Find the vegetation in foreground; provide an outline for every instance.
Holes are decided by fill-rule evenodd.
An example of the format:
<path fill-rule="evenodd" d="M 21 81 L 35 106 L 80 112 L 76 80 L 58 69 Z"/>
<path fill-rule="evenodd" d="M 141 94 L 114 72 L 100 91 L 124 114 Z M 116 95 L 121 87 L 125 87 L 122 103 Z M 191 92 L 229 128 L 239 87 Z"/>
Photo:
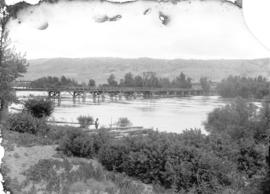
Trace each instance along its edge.
<path fill-rule="evenodd" d="M 42 98 L 34 98 L 26 101 L 24 105 L 25 108 L 24 109 L 25 111 L 30 113 L 32 115 L 37 118 L 45 118 L 50 117 L 54 110 L 54 105 L 52 101 L 50 99 Z"/>
<path fill-rule="evenodd" d="M 51 159 L 41 161 L 33 166 L 30 170 L 25 171 L 27 185 L 32 184 L 37 180 L 46 180 L 44 188 L 58 192 L 63 192 L 71 188 L 71 182 L 77 182 L 83 188 L 88 188 L 92 183 L 90 179 L 100 180 L 94 176 L 102 170 L 95 172 L 86 163 L 78 165 L 77 173 L 69 171 L 69 158 L 78 157 L 88 162 L 97 160 L 106 170 L 101 173 L 102 181 L 112 181 L 114 186 L 105 189 L 107 193 L 118 193 L 121 186 L 114 187 L 119 182 L 118 176 L 123 177 L 120 182 L 129 182 L 130 178 L 136 179 L 138 184 L 145 189 L 145 184 L 155 185 L 150 192 L 158 194 L 157 190 L 166 193 L 228 193 L 259 194 L 269 192 L 269 168 L 267 164 L 267 141 L 270 124 L 270 104 L 264 103 L 262 108 L 258 108 L 240 98 L 226 106 L 216 109 L 210 113 L 205 124 L 208 135 L 203 134 L 200 130 L 196 129 L 187 130 L 180 134 L 159 132 L 151 130 L 144 134 L 129 135 L 125 137 L 117 138 L 110 131 L 102 129 L 93 133 L 88 133 L 78 128 L 48 126 L 49 129 L 41 133 L 37 130 L 24 130 L 14 127 L 8 129 L 22 133 L 46 139 L 43 143 L 52 144 L 58 144 L 57 149 L 64 160 L 56 161 Z M 136 190 L 142 192 L 138 188 L 128 185 L 122 193 L 136 193 Z M 21 121 L 17 119 L 10 119 L 10 126 L 16 126 L 17 121 L 22 127 Z M 24 120 L 29 125 L 32 120 Z M 58 169 L 65 169 L 61 174 Z M 59 172 L 62 176 L 54 176 Z M 20 114 L 29 114 L 28 111 Z M 131 181 L 131 185 L 135 182 Z"/>

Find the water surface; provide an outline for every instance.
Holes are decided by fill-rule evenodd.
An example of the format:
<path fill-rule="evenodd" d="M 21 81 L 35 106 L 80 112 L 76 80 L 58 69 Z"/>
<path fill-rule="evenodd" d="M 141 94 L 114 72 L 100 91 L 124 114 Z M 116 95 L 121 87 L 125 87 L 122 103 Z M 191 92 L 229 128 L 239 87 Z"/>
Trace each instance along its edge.
<path fill-rule="evenodd" d="M 146 128 L 151 128 L 169 132 L 180 132 L 186 129 L 193 128 L 199 128 L 204 129 L 203 124 L 207 117 L 207 114 L 217 107 L 223 106 L 227 101 L 217 96 L 203 96 L 181 97 L 146 99 L 140 98 L 130 100 L 126 100 L 125 98 L 114 100 L 113 101 L 108 97 L 106 97 L 104 102 L 95 100 L 95 103 L 91 96 L 87 96 L 87 99 L 77 98 L 75 102 L 68 93 L 62 95 L 63 97 L 60 104 L 56 99 L 56 107 L 51 119 L 52 120 L 60 121 L 77 122 L 77 117 L 81 115 L 88 115 L 94 118 L 99 118 L 101 126 L 105 126 L 108 127 L 115 124 L 120 117 L 127 117 L 132 122 L 134 126 L 142 126 Z M 21 99 L 25 99 L 30 95 L 46 95 L 46 93 L 40 92 L 17 92 L 17 96 Z"/>

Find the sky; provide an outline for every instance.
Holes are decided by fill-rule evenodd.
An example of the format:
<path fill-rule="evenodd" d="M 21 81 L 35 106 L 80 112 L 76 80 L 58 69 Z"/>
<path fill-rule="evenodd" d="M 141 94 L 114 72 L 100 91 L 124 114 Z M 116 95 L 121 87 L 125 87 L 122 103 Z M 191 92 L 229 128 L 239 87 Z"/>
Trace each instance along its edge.
<path fill-rule="evenodd" d="M 170 59 L 178 58 L 197 59 L 238 59 L 261 58 L 268 57 L 269 53 L 253 35 L 248 28 L 244 19 L 242 10 L 236 6 L 220 1 L 205 1 L 193 0 L 179 3 L 175 5 L 168 3 L 146 2 L 138 2 L 119 5 L 106 2 L 62 2 L 55 4 L 44 4 L 23 10 L 18 14 L 18 18 L 10 21 L 9 25 L 10 33 L 10 37 L 17 50 L 26 54 L 27 59 L 42 58 L 65 57 L 114 57 L 133 58 L 144 57 Z M 107 18 L 113 18 L 115 15 L 115 21 L 110 21 L 100 22 Z M 166 25 L 161 22 L 164 17 L 169 17 Z M 29 3 L 36 3 L 35 0 Z M 143 13 L 148 10 L 145 15 Z"/>
<path fill-rule="evenodd" d="M 269 50 L 270 48 L 270 38 L 269 33 L 270 35 L 270 25 L 266 24 L 269 20 L 270 16 L 269 8 L 270 10 L 270 1 L 268 0 L 262 0 L 258 1 L 250 0 L 244 0 L 243 14 L 244 16 L 245 21 L 252 34 Z"/>

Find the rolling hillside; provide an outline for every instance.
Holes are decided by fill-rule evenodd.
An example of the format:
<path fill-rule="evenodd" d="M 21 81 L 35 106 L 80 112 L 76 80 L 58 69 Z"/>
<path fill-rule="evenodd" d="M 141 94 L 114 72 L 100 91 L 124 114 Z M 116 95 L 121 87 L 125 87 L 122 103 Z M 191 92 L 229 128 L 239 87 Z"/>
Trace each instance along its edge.
<path fill-rule="evenodd" d="M 270 77 L 270 59 L 240 60 L 182 60 L 184 59 L 167 60 L 144 58 L 133 59 L 111 58 L 54 58 L 50 59 L 40 59 L 30 60 L 28 71 L 22 79 L 27 80 L 33 80 L 45 76 L 60 76 L 64 75 L 71 78 L 81 81 L 86 81 L 91 78 L 96 80 L 99 83 L 104 83 L 110 74 L 113 73 L 118 79 L 122 78 L 125 73 L 130 72 L 134 74 L 140 74 L 151 71 L 156 72 L 159 76 L 172 78 L 176 76 L 181 72 L 183 72 L 189 76 L 195 81 L 199 80 L 200 77 L 205 76 L 209 77 L 212 81 L 218 81 L 229 75 L 236 75 L 249 76 L 253 77 L 258 75 L 262 75 L 266 77 Z"/>

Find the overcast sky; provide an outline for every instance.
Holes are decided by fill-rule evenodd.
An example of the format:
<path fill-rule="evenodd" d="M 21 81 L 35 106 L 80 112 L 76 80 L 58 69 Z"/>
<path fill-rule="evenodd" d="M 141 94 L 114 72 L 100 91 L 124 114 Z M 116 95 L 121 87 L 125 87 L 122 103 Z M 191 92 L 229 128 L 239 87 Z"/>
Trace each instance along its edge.
<path fill-rule="evenodd" d="M 207 59 L 211 58 L 218 59 L 222 58 L 226 59 L 231 58 L 235 59 L 268 57 L 269 53 L 254 37 L 247 28 L 243 17 L 242 10 L 235 6 L 221 1 L 205 1 L 194 0 L 190 1 L 185 1 L 174 5 L 170 3 L 139 2 L 120 5 L 108 3 L 92 2 L 63 2 L 55 4 L 43 4 L 20 12 L 17 19 L 11 21 L 9 25 L 10 33 L 10 37 L 18 50 L 26 53 L 27 58 L 75 57 L 116 57 L 135 58 L 140 57 L 163 58 L 188 58 Z M 111 18 L 117 15 L 122 15 L 115 21 L 109 21 L 101 22 L 106 16 Z M 160 14 L 169 17 L 167 25 L 162 24 Z M 144 15 L 145 10 L 149 11 Z"/>

